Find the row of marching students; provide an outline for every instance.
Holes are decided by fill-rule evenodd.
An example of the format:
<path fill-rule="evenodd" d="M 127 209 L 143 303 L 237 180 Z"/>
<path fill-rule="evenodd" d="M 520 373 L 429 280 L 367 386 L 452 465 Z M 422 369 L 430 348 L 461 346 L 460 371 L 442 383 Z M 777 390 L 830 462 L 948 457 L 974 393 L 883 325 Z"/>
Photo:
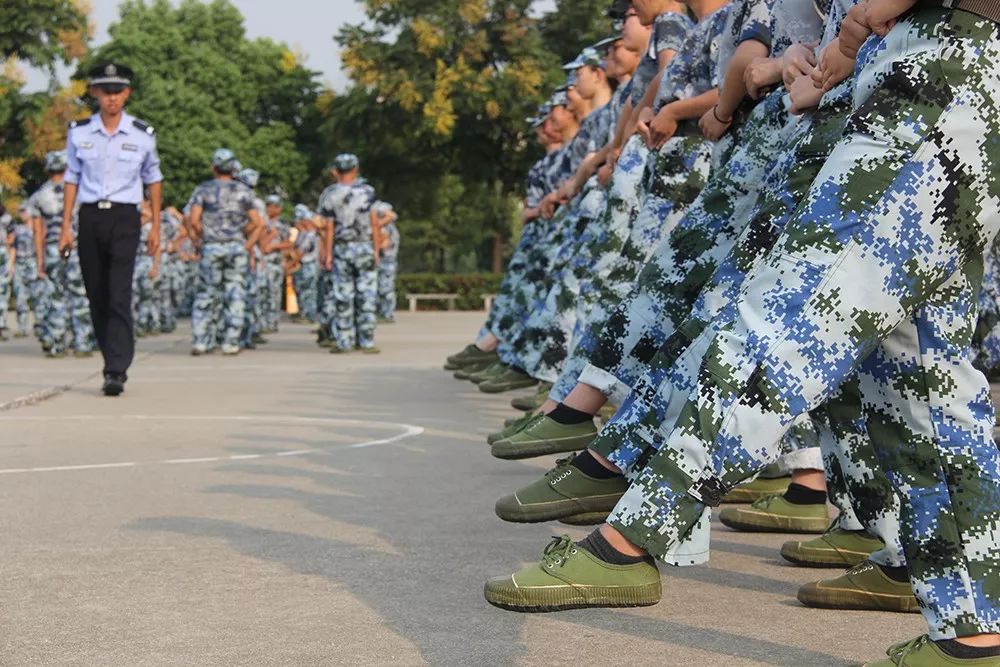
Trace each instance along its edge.
<path fill-rule="evenodd" d="M 449 359 L 445 367 L 491 393 L 540 385 L 538 394 L 513 401 L 528 412 L 489 437 L 493 457 L 515 459 L 575 451 L 540 478 L 497 501 L 496 514 L 506 521 L 599 525 L 584 541 L 555 536 L 537 563 L 485 583 L 487 601 L 517 611 L 656 604 L 662 595 L 656 562 L 687 566 L 708 560 L 711 510 L 725 502 L 753 501 L 721 510 L 720 521 L 737 530 L 820 533 L 782 545 L 781 556 L 798 565 L 847 568 L 845 573 L 803 585 L 797 597 L 805 606 L 923 613 L 929 633 L 892 646 L 876 665 L 1000 665 L 1000 451 L 992 439 L 995 416 L 986 375 L 996 370 L 997 268 L 992 246 L 1000 226 L 998 79 L 1000 9 L 975 0 L 940 3 L 903 0 L 635 0 L 612 7 L 621 20 L 615 34 L 568 63 L 569 77 L 533 122 L 546 154 L 527 175 L 526 226 L 477 341 Z M 827 500 L 839 511 L 831 525 Z"/>

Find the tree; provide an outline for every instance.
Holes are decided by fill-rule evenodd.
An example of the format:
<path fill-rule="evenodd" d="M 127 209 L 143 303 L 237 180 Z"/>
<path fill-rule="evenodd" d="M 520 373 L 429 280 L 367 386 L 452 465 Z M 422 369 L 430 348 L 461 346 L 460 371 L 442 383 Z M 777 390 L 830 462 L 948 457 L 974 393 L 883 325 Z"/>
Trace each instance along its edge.
<path fill-rule="evenodd" d="M 248 40 L 240 11 L 227 0 L 207 2 L 184 0 L 176 7 L 166 0 L 128 0 L 121 5 L 121 19 L 110 28 L 111 40 L 91 54 L 81 66 L 80 77 L 94 63 L 111 60 L 126 63 L 137 72 L 129 111 L 157 128 L 158 145 L 165 176 L 165 201 L 182 205 L 197 183 L 208 177 L 208 166 L 213 149 L 223 146 L 233 149 L 244 164 L 261 172 L 261 192 L 280 187 L 298 197 L 321 162 L 315 150 L 319 86 L 316 73 L 306 69 L 288 46 L 266 39 Z"/>
<path fill-rule="evenodd" d="M 583 48 L 596 42 L 610 35 L 609 20 L 605 15 L 609 4 L 608 0 L 557 0 L 556 9 L 543 17 L 541 21 L 541 34 L 547 48 L 557 54 L 561 62 L 565 63 L 575 58 Z"/>
<path fill-rule="evenodd" d="M 87 18 L 90 9 L 84 2 L 71 0 L 5 0 L 0 7 L 0 55 L 1 59 L 18 58 L 38 67 L 51 69 L 58 60 L 67 63 L 84 55 L 90 34 Z"/>
<path fill-rule="evenodd" d="M 404 256 L 404 268 L 439 270 L 487 265 L 499 244 L 510 237 L 524 175 L 538 154 L 524 120 L 562 76 L 558 60 L 543 47 L 537 20 L 530 16 L 531 0 L 367 0 L 367 25 L 345 27 L 336 39 L 344 48 L 343 61 L 356 87 L 330 104 L 325 132 L 331 150 L 352 150 L 362 156 L 364 172 L 375 182 L 380 193 L 399 209 L 401 230 L 410 249 Z"/>

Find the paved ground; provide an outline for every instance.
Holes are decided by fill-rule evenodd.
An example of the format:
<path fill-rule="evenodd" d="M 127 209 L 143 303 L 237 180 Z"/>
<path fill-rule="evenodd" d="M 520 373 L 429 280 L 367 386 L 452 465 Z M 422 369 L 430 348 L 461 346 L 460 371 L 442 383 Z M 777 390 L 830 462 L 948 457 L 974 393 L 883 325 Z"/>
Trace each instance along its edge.
<path fill-rule="evenodd" d="M 145 340 L 124 397 L 100 398 L 97 360 L 46 360 L 24 339 L 0 344 L 0 523 L 0 665 L 211 665 L 220 664 L 359 665 L 655 664 L 660 665 L 847 665 L 880 656 L 887 644 L 922 632 L 919 616 L 806 610 L 793 599 L 799 584 L 827 571 L 807 571 L 785 565 L 776 554 L 784 536 L 739 534 L 719 526 L 710 566 L 665 570 L 664 600 L 656 607 L 630 611 L 588 610 L 528 616 L 493 609 L 482 600 L 481 585 L 489 574 L 504 574 L 538 554 L 555 527 L 505 525 L 491 511 L 496 496 L 533 480 L 552 460 L 511 463 L 489 458 L 482 435 L 512 413 L 504 397 L 488 397 L 439 369 L 445 355 L 463 346 L 481 317 L 466 313 L 419 313 L 378 331 L 384 355 L 335 357 L 313 347 L 306 327 L 286 325 L 265 349 L 233 358 L 188 356 L 184 334 Z M 69 388 L 36 404 L 17 407 L 18 396 L 44 397 L 52 386 Z"/>

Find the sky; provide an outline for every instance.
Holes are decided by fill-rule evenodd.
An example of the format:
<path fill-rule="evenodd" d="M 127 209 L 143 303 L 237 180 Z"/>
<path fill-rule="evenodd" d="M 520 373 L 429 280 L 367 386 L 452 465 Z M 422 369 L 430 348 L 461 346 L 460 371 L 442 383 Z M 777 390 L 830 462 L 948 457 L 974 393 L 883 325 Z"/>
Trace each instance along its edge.
<path fill-rule="evenodd" d="M 348 84 L 348 80 L 341 68 L 338 45 L 332 39 L 342 25 L 364 22 L 364 14 L 361 4 L 350 0 L 231 0 L 244 15 L 247 33 L 250 38 L 268 37 L 276 41 L 284 42 L 305 54 L 307 67 L 321 73 L 321 81 L 341 92 Z M 117 19 L 119 0 L 91 0 L 93 10 L 90 18 L 95 25 L 93 45 L 99 46 L 108 40 L 108 26 Z M 28 72 L 26 89 L 37 90 L 47 87 L 47 75 L 42 72 Z M 553 0 L 538 0 L 535 11 L 548 11 L 553 5 Z M 64 82 L 69 79 L 66 68 L 60 70 L 59 77 Z"/>

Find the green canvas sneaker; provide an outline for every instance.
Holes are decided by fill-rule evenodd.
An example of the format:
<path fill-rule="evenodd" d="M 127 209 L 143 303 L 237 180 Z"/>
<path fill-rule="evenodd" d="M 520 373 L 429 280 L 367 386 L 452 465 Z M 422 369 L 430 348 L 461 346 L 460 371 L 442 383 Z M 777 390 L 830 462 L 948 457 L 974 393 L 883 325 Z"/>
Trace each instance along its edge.
<path fill-rule="evenodd" d="M 561 460 L 539 480 L 508 495 L 501 497 L 496 503 L 495 510 L 498 517 L 510 522 L 531 523 L 561 519 L 585 513 L 603 513 L 605 517 L 615 506 L 628 487 L 628 481 L 622 476 L 606 479 L 597 479 L 590 477 L 572 465 L 570 457 Z"/>
<path fill-rule="evenodd" d="M 541 561 L 506 577 L 490 579 L 485 583 L 484 594 L 488 602 L 501 608 L 523 612 L 541 612 L 590 607 L 630 607 L 655 605 L 661 598 L 661 584 L 659 572 L 651 560 L 629 565 L 614 565 L 600 560 L 571 541 L 567 534 L 553 539 L 545 548 Z"/>
<path fill-rule="evenodd" d="M 514 460 L 544 455 L 569 452 L 586 448 L 597 435 L 597 428 L 592 421 L 574 425 L 562 425 L 545 415 L 508 438 L 496 442 L 492 445 L 491 452 L 494 457 L 510 460 Z"/>
<path fill-rule="evenodd" d="M 490 367 L 491 362 L 485 362 L 480 364 L 473 364 L 462 367 L 453 374 L 453 377 L 460 380 L 470 380 L 472 375 L 480 373 Z"/>
<path fill-rule="evenodd" d="M 719 520 L 725 525 L 736 530 L 754 532 L 824 533 L 831 522 L 826 504 L 804 505 L 790 503 L 779 494 L 774 494 L 759 499 L 748 507 L 730 508 L 723 509 L 719 514 Z"/>
<path fill-rule="evenodd" d="M 589 526 L 602 524 L 607 522 L 610 512 L 588 512 L 559 519 L 559 522 L 566 525 L 577 526 Z"/>
<path fill-rule="evenodd" d="M 865 663 L 864 667 L 1000 667 L 1000 658 L 996 657 L 965 659 L 953 657 L 941 650 L 936 643 L 932 641 L 928 635 L 924 635 L 915 639 L 891 646 L 886 652 L 888 658 L 880 661 Z"/>
<path fill-rule="evenodd" d="M 468 380 L 477 385 L 487 380 L 504 373 L 508 369 L 501 361 L 495 361 L 483 370 L 469 375 Z"/>
<path fill-rule="evenodd" d="M 899 583 L 887 577 L 876 564 L 866 561 L 852 568 L 839 577 L 806 584 L 799 589 L 797 599 L 806 606 L 829 609 L 889 611 L 911 613 L 919 612 L 919 607 L 909 582 Z"/>
<path fill-rule="evenodd" d="M 515 409 L 526 411 L 533 411 L 540 407 L 548 399 L 548 395 L 552 387 L 551 383 L 544 382 L 539 385 L 538 391 L 534 394 L 529 396 L 516 397 L 511 400 L 511 406 Z"/>
<path fill-rule="evenodd" d="M 776 494 L 783 494 L 791 482 L 791 475 L 774 478 L 767 478 L 759 477 L 753 481 L 736 487 L 724 496 L 722 502 L 727 504 L 752 503 L 763 497 Z"/>
<path fill-rule="evenodd" d="M 843 530 L 835 525 L 820 537 L 807 541 L 788 541 L 782 547 L 780 553 L 787 561 L 803 566 L 812 567 L 852 567 L 868 559 L 871 554 L 885 546 L 881 540 L 865 532 Z"/>
<path fill-rule="evenodd" d="M 486 393 L 500 393 L 513 390 L 530 387 L 537 385 L 538 381 L 525 373 L 511 368 L 506 368 L 503 373 L 486 379 L 484 382 L 479 383 L 479 391 Z"/>
<path fill-rule="evenodd" d="M 455 370 L 473 364 L 491 363 L 497 359 L 497 355 L 495 351 L 485 352 L 481 350 L 474 344 L 468 345 L 460 352 L 447 358 L 444 368 L 447 370 Z"/>
<path fill-rule="evenodd" d="M 526 427 L 533 421 L 542 418 L 544 415 L 537 415 L 529 413 L 517 419 L 513 420 L 507 425 L 501 431 L 489 434 L 487 438 L 487 443 L 491 445 L 499 441 L 510 437 Z"/>

